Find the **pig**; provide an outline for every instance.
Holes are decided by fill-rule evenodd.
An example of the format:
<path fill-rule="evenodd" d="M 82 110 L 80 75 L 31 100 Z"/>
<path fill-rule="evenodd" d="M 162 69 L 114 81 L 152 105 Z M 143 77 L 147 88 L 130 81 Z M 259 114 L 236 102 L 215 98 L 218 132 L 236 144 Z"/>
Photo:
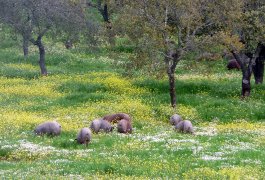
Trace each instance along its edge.
<path fill-rule="evenodd" d="M 116 123 L 122 119 L 127 119 L 125 120 L 131 121 L 131 119 L 129 115 L 124 113 L 118 113 L 116 114 L 112 114 L 104 116 L 103 119 L 111 123 L 114 122 L 112 123 Z"/>
<path fill-rule="evenodd" d="M 194 132 L 192 124 L 189 120 L 186 120 L 182 121 L 178 122 L 178 123 L 175 127 L 176 130 L 180 132 L 187 133 L 195 134 L 194 133 Z"/>
<path fill-rule="evenodd" d="M 90 127 L 93 132 L 98 133 L 100 129 L 101 123 L 101 119 L 96 119 L 92 121 Z"/>
<path fill-rule="evenodd" d="M 175 114 L 171 116 L 170 119 L 170 124 L 173 125 L 177 125 L 177 123 L 183 120 L 181 116 L 177 114 Z"/>
<path fill-rule="evenodd" d="M 229 59 L 227 66 L 228 70 L 235 69 L 240 70 L 241 68 L 239 64 L 236 60 L 237 59 L 231 59 L 230 61 Z"/>
<path fill-rule="evenodd" d="M 60 135 L 61 131 L 61 125 L 56 121 L 47 121 L 49 122 L 45 122 L 39 125 L 35 128 L 34 133 L 37 135 L 41 135 L 45 134 L 49 135 L 56 136 Z"/>
<path fill-rule="evenodd" d="M 104 131 L 105 132 L 112 132 L 113 128 L 109 122 L 105 120 L 102 119 L 101 122 L 100 129 Z"/>
<path fill-rule="evenodd" d="M 105 120 L 101 119 L 96 119 L 92 121 L 90 127 L 91 128 L 93 132 L 97 133 L 101 130 L 105 132 L 110 132 L 114 129 L 113 128 L 109 122 Z"/>
<path fill-rule="evenodd" d="M 88 128 L 82 128 L 79 132 L 77 136 L 76 141 L 80 144 L 85 144 L 87 147 L 88 143 L 90 143 L 92 135 L 91 134 L 91 130 Z"/>
<path fill-rule="evenodd" d="M 118 123 L 117 125 L 117 129 L 119 133 L 132 133 L 132 127 L 131 122 L 126 119 L 121 119 Z"/>

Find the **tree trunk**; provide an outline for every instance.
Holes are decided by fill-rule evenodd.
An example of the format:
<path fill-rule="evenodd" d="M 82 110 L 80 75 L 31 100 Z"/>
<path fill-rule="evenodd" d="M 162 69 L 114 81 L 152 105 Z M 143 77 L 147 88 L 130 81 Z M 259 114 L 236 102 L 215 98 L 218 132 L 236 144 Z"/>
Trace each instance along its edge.
<path fill-rule="evenodd" d="M 24 58 L 27 58 L 28 57 L 29 49 L 29 45 L 31 37 L 31 29 L 25 29 L 27 30 L 23 31 L 22 35 L 23 41 L 22 39 L 23 43 L 22 41 L 23 45 L 23 50 Z"/>
<path fill-rule="evenodd" d="M 27 37 L 23 36 L 23 48 L 24 58 L 27 58 L 28 56 L 28 55 L 29 49 L 28 51 L 29 43 L 29 39 Z"/>
<path fill-rule="evenodd" d="M 40 58 L 39 60 L 39 64 L 41 71 L 41 75 L 45 76 L 47 75 L 47 71 L 45 63 L 45 49 L 43 44 L 42 43 L 42 36 L 39 36 L 36 42 L 37 47 L 38 45 Z"/>
<path fill-rule="evenodd" d="M 246 58 L 248 57 L 242 57 L 237 53 L 235 51 L 231 51 L 231 52 L 240 66 L 241 67 L 242 75 L 243 76 L 242 79 L 242 97 L 249 96 L 250 94 L 251 87 L 250 85 L 251 71 L 249 71 L 250 69 L 249 65 L 251 64 L 249 63 L 247 67 L 247 62 Z M 250 62 L 252 61 L 248 61 Z"/>
<path fill-rule="evenodd" d="M 241 68 L 243 77 L 242 80 L 242 95 L 243 99 L 245 97 L 250 96 L 251 86 L 250 82 L 251 78 L 251 76 L 253 69 L 253 65 L 256 60 L 257 60 L 262 49 L 262 45 L 260 44 L 259 43 L 257 47 L 255 53 L 250 56 L 252 57 L 247 56 L 247 54 L 241 54 L 241 56 L 233 50 L 231 52 L 235 58 L 236 60 L 239 64 Z"/>
<path fill-rule="evenodd" d="M 176 109 L 176 101 L 175 78 L 175 74 L 176 66 L 179 61 L 180 57 L 180 51 L 175 49 L 171 41 L 171 45 L 170 46 L 170 42 L 168 43 L 167 44 L 167 49 L 168 49 L 166 53 L 165 60 L 167 68 L 167 73 L 169 81 L 169 90 L 171 102 L 171 106 L 175 109 Z"/>
<path fill-rule="evenodd" d="M 102 16 L 105 22 L 109 22 L 109 19 L 108 8 L 107 4 L 104 4 L 103 9 L 101 6 L 101 1 L 98 1 L 98 9 Z"/>
<path fill-rule="evenodd" d="M 85 3 L 89 6 L 97 9 L 103 18 L 103 19 L 105 23 L 106 36 L 108 37 L 108 41 L 111 46 L 114 47 L 116 45 L 115 38 L 115 32 L 113 30 L 111 22 L 109 16 L 108 6 L 105 2 L 102 8 L 102 0 L 97 0 L 95 5 L 92 1 Z M 121 6 L 123 6 L 123 1 L 119 2 L 116 3 L 121 3 Z"/>
<path fill-rule="evenodd" d="M 250 96 L 251 86 L 250 81 L 251 77 L 251 73 L 248 69 L 247 71 L 241 72 L 243 73 L 242 84 L 242 97 L 246 97 Z"/>
<path fill-rule="evenodd" d="M 66 50 L 67 49 L 72 49 L 73 45 L 72 41 L 68 39 L 65 43 Z"/>
<path fill-rule="evenodd" d="M 261 84 L 263 83 L 264 69 L 265 53 L 265 47 L 264 45 L 260 45 L 261 49 L 258 57 L 255 62 L 255 65 L 253 67 L 253 71 L 255 79 L 255 83 L 257 84 Z"/>
<path fill-rule="evenodd" d="M 170 95 L 171 105 L 175 110 L 176 106 L 176 98 L 175 83 L 175 73 L 171 71 L 171 67 L 168 67 L 168 73 L 167 71 L 169 82 L 169 89 Z"/>
<path fill-rule="evenodd" d="M 254 66 L 253 67 L 253 72 L 255 80 L 255 84 L 261 84 L 263 83 L 264 69 L 264 60 L 260 59 L 262 58 L 260 57 L 258 58 L 257 58 Z"/>
<path fill-rule="evenodd" d="M 116 44 L 115 39 L 115 33 L 112 27 L 112 26 L 111 22 L 106 22 L 106 29 L 109 43 L 111 47 L 115 47 Z"/>
<path fill-rule="evenodd" d="M 108 8 L 107 4 L 104 4 L 103 9 L 101 5 L 101 0 L 99 0 L 98 3 L 98 9 L 102 16 L 105 23 L 106 32 L 108 37 L 109 45 L 110 43 L 111 47 L 114 47 L 115 45 L 115 34 L 112 27 L 112 23 L 110 22 Z"/>

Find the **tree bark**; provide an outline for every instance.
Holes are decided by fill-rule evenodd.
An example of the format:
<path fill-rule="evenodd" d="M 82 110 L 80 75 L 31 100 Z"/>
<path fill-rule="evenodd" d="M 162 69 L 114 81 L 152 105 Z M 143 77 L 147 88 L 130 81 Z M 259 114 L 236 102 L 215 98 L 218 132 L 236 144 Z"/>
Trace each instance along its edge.
<path fill-rule="evenodd" d="M 98 3 L 98 9 L 102 16 L 104 20 L 104 22 L 110 22 L 109 19 L 108 8 L 107 4 L 104 4 L 103 9 L 101 6 L 101 0 L 99 0 Z"/>
<path fill-rule="evenodd" d="M 251 81 L 251 72 L 249 67 L 248 70 L 244 72 L 243 71 L 242 86 L 242 95 L 243 97 L 247 97 L 250 96 L 251 88 L 250 79 Z"/>
<path fill-rule="evenodd" d="M 173 72 L 169 72 L 168 74 L 169 82 L 169 88 L 171 103 L 172 108 L 174 108 L 175 110 L 176 106 L 176 98 L 175 83 L 175 76 Z M 170 67 L 169 68 L 170 70 Z"/>
<path fill-rule="evenodd" d="M 166 60 L 165 60 L 167 64 L 167 73 L 169 82 L 169 86 L 170 100 L 172 108 L 176 109 L 176 98 L 175 81 L 175 68 L 173 64 L 172 65 L 172 60 L 171 60 L 167 57 L 166 56 Z"/>
<path fill-rule="evenodd" d="M 25 28 L 22 32 L 22 38 L 23 38 L 22 42 L 24 58 L 27 58 L 29 53 L 29 48 L 31 36 L 31 31 L 32 31 L 30 27 L 29 28 Z"/>
<path fill-rule="evenodd" d="M 29 45 L 29 39 L 27 37 L 23 36 L 23 50 L 24 58 L 27 58 L 28 57 L 29 49 L 28 51 Z"/>
<path fill-rule="evenodd" d="M 35 43 L 36 46 L 38 46 L 40 58 L 39 59 L 39 64 L 41 71 L 41 75 L 46 76 L 47 76 L 47 71 L 45 63 L 45 50 L 44 46 L 42 42 L 42 36 L 39 36 L 37 39 L 37 41 Z"/>
<path fill-rule="evenodd" d="M 51 27 L 47 26 L 47 28 L 43 29 L 44 30 L 40 32 L 37 38 L 37 40 L 35 40 L 32 38 L 29 39 L 32 43 L 38 47 L 39 51 L 39 64 L 41 71 L 41 75 L 46 76 L 48 75 L 45 63 L 45 48 L 42 42 L 42 38 L 49 29 Z"/>
<path fill-rule="evenodd" d="M 248 64 L 247 62 L 247 58 L 246 56 L 242 57 L 237 53 L 235 51 L 231 51 L 239 65 L 240 65 L 242 72 L 242 93 L 241 91 L 242 97 L 246 97 L 250 95 L 251 87 L 250 81 L 251 77 L 252 69 L 251 61 L 250 59 Z"/>
<path fill-rule="evenodd" d="M 260 59 L 262 58 L 260 57 L 258 58 L 257 58 L 254 66 L 253 67 L 253 72 L 255 80 L 255 84 L 261 84 L 263 83 L 264 69 L 264 60 Z"/>
<path fill-rule="evenodd" d="M 259 45 L 261 46 L 261 50 L 259 54 L 259 57 L 256 59 L 255 64 L 253 67 L 253 72 L 255 80 L 255 83 L 258 84 L 262 84 L 263 82 L 264 73 L 264 69 L 265 53 L 265 46 L 263 45 Z"/>
<path fill-rule="evenodd" d="M 176 109 L 176 103 L 177 99 L 176 96 L 176 92 L 175 85 L 176 87 L 175 80 L 175 72 L 178 61 L 179 62 L 181 54 L 179 49 L 176 50 L 175 45 L 174 47 L 174 42 L 168 42 L 170 41 L 166 42 L 167 50 L 165 56 L 165 61 L 167 68 L 167 72 L 169 83 L 169 87 L 170 99 L 172 108 Z"/>
<path fill-rule="evenodd" d="M 115 46 L 115 34 L 112 27 L 112 23 L 110 22 L 108 8 L 107 4 L 104 4 L 103 9 L 101 5 L 101 0 L 98 0 L 98 2 L 97 6 L 98 10 L 102 16 L 105 23 L 105 26 L 108 38 L 109 44 L 110 44 L 112 48 L 113 47 Z"/>
<path fill-rule="evenodd" d="M 256 52 L 250 57 L 245 54 L 243 54 L 240 56 L 241 55 L 235 52 L 237 51 L 233 50 L 231 52 L 240 66 L 242 71 L 242 98 L 250 96 L 251 88 L 251 83 L 250 83 L 252 71 L 253 71 L 253 65 L 256 60 L 257 60 L 260 53 L 262 49 L 262 45 L 260 44 L 259 43 L 256 49 Z"/>

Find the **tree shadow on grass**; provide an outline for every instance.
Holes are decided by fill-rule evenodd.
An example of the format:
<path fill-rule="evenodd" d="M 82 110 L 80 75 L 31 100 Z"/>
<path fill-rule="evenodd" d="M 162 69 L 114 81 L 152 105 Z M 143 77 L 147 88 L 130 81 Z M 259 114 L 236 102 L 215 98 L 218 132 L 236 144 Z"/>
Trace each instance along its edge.
<path fill-rule="evenodd" d="M 106 101 L 111 100 L 116 98 L 112 95 L 111 95 L 106 91 L 108 90 L 106 86 L 102 84 L 93 83 L 89 83 L 73 82 L 69 81 L 59 86 L 57 89 L 60 92 L 67 93 L 67 95 L 56 100 L 54 103 L 64 107 L 72 106 L 77 105 L 81 103 L 91 102 L 95 102 L 104 100 Z"/>
<path fill-rule="evenodd" d="M 232 81 L 233 80 L 220 83 L 214 82 L 216 81 L 205 80 L 187 81 L 181 80 L 177 80 L 176 83 L 176 87 L 177 97 L 178 95 L 187 94 L 200 94 L 207 93 L 208 95 L 216 97 L 217 94 L 220 97 L 226 98 L 230 98 L 232 96 L 240 96 L 240 80 L 239 83 L 235 83 Z M 148 79 L 141 81 L 137 81 L 133 84 L 137 86 L 148 89 L 149 91 L 156 94 L 160 94 L 169 93 L 169 86 L 167 81 L 156 80 L 152 79 Z"/>
<path fill-rule="evenodd" d="M 235 83 L 233 78 L 225 81 L 198 80 L 188 81 L 180 80 L 176 81 L 177 103 L 187 107 L 191 107 L 195 109 L 198 113 L 200 118 L 204 120 L 210 121 L 214 119 L 218 119 L 225 122 L 232 121 L 236 119 L 246 119 L 256 121 L 260 121 L 265 119 L 265 116 L 263 110 L 261 110 L 265 108 L 264 101 L 264 96 L 262 97 L 259 95 L 263 93 L 262 86 L 253 86 L 251 96 L 249 100 L 241 100 L 240 95 L 241 86 L 240 81 Z M 145 102 L 152 104 L 153 108 L 156 108 L 156 105 L 160 105 L 163 104 L 169 106 L 170 102 L 168 82 L 158 80 L 149 79 L 141 81 L 136 81 L 133 85 L 143 88 L 147 89 L 152 93 L 142 96 L 142 99 L 145 99 Z M 261 104 L 256 108 L 251 108 L 256 104 Z"/>

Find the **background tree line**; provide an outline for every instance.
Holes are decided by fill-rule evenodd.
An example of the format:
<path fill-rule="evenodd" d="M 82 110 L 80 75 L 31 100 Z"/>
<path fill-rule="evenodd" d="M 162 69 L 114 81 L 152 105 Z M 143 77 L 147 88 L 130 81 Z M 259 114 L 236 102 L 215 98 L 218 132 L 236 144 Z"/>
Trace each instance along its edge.
<path fill-rule="evenodd" d="M 171 100 L 171 106 L 175 109 L 177 100 L 176 93 L 175 74 L 178 63 L 191 53 L 195 53 L 198 56 L 205 53 L 215 53 L 233 58 L 239 63 L 242 73 L 242 97 L 249 96 L 251 89 L 250 79 L 253 72 L 256 84 L 263 84 L 265 51 L 265 3 L 261 0 L 226 0 L 219 2 L 214 2 L 211 0 L 137 0 L 133 1 L 125 0 L 59 0 L 55 1 L 49 0 L 0 0 L 0 20 L 2 24 L 10 28 L 17 34 L 21 35 L 23 47 L 24 56 L 28 56 L 28 47 L 30 43 L 37 46 L 39 50 L 39 63 L 42 75 L 47 75 L 47 70 L 45 64 L 45 47 L 42 41 L 44 36 L 48 36 L 54 39 L 60 36 L 68 37 L 64 40 L 71 44 L 80 39 L 96 40 L 107 39 L 110 46 L 115 47 L 115 38 L 125 37 L 133 46 L 133 52 L 128 62 L 129 66 L 146 70 L 147 72 L 158 73 L 164 72 L 167 74 L 169 83 L 169 92 Z"/>

